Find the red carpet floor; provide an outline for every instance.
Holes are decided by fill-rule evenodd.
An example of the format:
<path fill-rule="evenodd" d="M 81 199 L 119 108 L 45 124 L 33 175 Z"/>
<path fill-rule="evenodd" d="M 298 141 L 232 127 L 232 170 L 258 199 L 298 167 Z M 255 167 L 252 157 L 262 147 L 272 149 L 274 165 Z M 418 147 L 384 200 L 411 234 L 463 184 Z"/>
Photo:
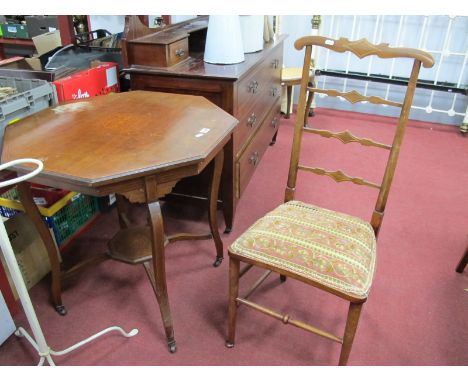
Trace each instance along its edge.
<path fill-rule="evenodd" d="M 363 310 L 349 365 L 468 365 L 468 291 L 468 269 L 462 274 L 455 273 L 455 266 L 468 244 L 468 137 L 462 137 L 456 127 L 413 122 L 408 127 L 379 239 L 377 269 L 373 288 Z M 216 269 L 211 266 L 214 256 L 214 244 L 210 241 L 172 243 L 166 250 L 168 286 L 178 350 L 176 354 L 168 354 L 158 306 L 143 268 L 108 260 L 70 280 L 65 286 L 63 299 L 69 314 L 59 317 L 50 306 L 47 278 L 31 289 L 31 295 L 48 341 L 53 349 L 60 350 L 108 326 L 121 324 L 125 329 L 138 328 L 140 333 L 130 340 L 111 333 L 77 351 L 54 359 L 61 365 L 337 365 L 340 345 L 291 327 L 244 307 L 240 308 L 236 346 L 232 349 L 225 348 L 228 260 Z M 221 236 L 226 247 L 244 230 L 263 214 L 282 202 L 287 173 L 294 117 L 283 121 L 276 144 L 267 151 L 239 204 L 233 233 Z M 345 301 L 290 280 L 281 285 L 276 277 L 272 277 L 252 296 L 253 300 L 342 336 L 347 306 Z M 304 163 L 332 169 L 341 168 L 344 172 L 379 182 L 386 151 L 341 143 L 313 136 L 306 136 Z M 296 198 L 312 203 L 369 218 L 376 194 L 374 190 L 309 174 L 301 174 Z M 349 129 L 357 134 L 389 142 L 394 126 L 394 119 L 318 109 L 316 117 L 310 119 L 312 126 L 325 128 L 335 122 L 338 130 Z M 68 260 L 104 251 L 108 240 L 118 228 L 115 209 L 100 218 L 64 255 Z M 165 204 L 167 230 L 206 231 L 206 214 L 199 210 Z M 26 340 L 11 336 L 0 348 L 0 365 L 32 365 L 38 362 L 37 356 Z M 256 271 L 245 276 L 243 288 L 260 273 Z M 28 325 L 21 311 L 15 318 L 17 325 Z M 141 217 L 142 209 L 134 211 Z"/>

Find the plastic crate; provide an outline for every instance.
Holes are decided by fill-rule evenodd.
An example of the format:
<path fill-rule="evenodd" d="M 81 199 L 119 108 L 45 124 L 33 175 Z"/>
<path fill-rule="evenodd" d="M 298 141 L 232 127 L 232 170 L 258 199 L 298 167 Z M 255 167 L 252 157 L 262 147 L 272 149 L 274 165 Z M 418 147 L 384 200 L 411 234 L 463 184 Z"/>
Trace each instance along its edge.
<path fill-rule="evenodd" d="M 7 125 L 15 122 L 25 117 L 57 104 L 57 97 L 55 87 L 50 83 L 44 80 L 34 79 L 27 79 L 4 77 L 0 77 L 0 87 L 12 87 L 17 89 L 17 93 L 4 98 L 0 99 L 0 141 L 3 140 L 4 129 Z"/>
<path fill-rule="evenodd" d="M 61 209 L 51 217 L 46 218 L 49 225 L 53 230 L 57 243 L 59 246 L 63 244 L 77 232 L 99 212 L 97 198 L 81 194 L 76 194 L 65 207 Z"/>
<path fill-rule="evenodd" d="M 39 210 L 45 221 L 53 231 L 57 244 L 61 246 L 76 233 L 97 214 L 99 213 L 98 202 L 98 198 L 74 192 L 70 192 L 65 196 L 48 208 L 38 206 Z M 12 188 L 0 196 L 0 215 L 10 218 L 24 209 L 18 199 L 16 188 Z"/>
<path fill-rule="evenodd" d="M 1 195 L 0 196 L 0 215 L 4 217 L 9 218 L 17 214 L 20 211 L 16 208 L 13 208 L 13 205 L 9 203 L 8 202 L 12 202 L 17 200 L 18 199 L 18 195 L 16 189 L 17 188 L 11 188 L 11 189 Z"/>
<path fill-rule="evenodd" d="M 30 37 L 28 31 L 28 29 L 26 25 L 22 24 L 6 23 L 8 24 L 2 24 L 1 27 L 3 35 L 4 38 L 23 39 L 29 39 Z"/>

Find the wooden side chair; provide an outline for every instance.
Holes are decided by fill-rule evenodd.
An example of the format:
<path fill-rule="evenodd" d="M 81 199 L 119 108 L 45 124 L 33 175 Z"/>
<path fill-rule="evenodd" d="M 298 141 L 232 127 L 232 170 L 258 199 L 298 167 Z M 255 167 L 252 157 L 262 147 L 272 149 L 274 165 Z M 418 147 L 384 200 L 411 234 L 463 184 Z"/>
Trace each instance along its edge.
<path fill-rule="evenodd" d="M 319 36 L 307 36 L 297 40 L 294 45 L 299 51 L 305 47 L 305 55 L 301 81 L 300 95 L 284 203 L 257 221 L 232 244 L 228 251 L 230 259 L 229 278 L 229 301 L 227 347 L 234 347 L 237 309 L 238 305 L 245 305 L 281 321 L 342 344 L 339 365 L 346 365 L 348 360 L 363 304 L 367 299 L 373 278 L 376 260 L 376 238 L 380 228 L 404 133 L 407 122 L 421 64 L 428 68 L 433 66 L 434 60 L 430 54 L 416 49 L 392 48 L 386 44 L 374 45 L 365 40 L 353 41 L 343 38 L 336 40 Z M 312 88 L 308 85 L 312 46 L 327 48 L 336 52 L 351 52 L 360 58 L 374 55 L 383 58 L 411 58 L 413 64 L 403 103 L 361 95 L 355 91 L 344 93 L 334 90 Z M 293 319 L 238 295 L 240 277 L 254 265 L 268 270 L 248 292 L 247 296 L 272 272 L 306 283 L 349 301 L 349 309 L 343 338 L 329 333 L 310 325 Z M 324 93 L 330 96 L 340 96 L 353 103 L 361 101 L 398 107 L 401 111 L 392 145 L 354 136 L 349 130 L 337 133 L 310 128 L 304 124 L 306 97 L 307 92 Z M 389 156 L 381 184 L 346 175 L 341 170 L 331 171 L 299 164 L 301 142 L 303 133 L 317 134 L 323 137 L 337 139 L 346 144 L 353 142 L 366 146 L 375 146 L 389 151 Z M 379 193 L 370 223 L 359 218 L 294 200 L 298 170 L 329 176 L 338 182 L 346 181 L 377 188 Z M 240 270 L 240 262 L 248 264 Z"/>
<path fill-rule="evenodd" d="M 302 68 L 286 67 L 282 68 L 281 75 L 281 84 L 286 87 L 286 112 L 284 115 L 285 120 L 290 118 L 290 114 L 292 99 L 292 92 L 293 86 L 300 85 L 302 77 Z M 311 106 L 313 101 L 313 93 L 309 91 L 307 99 L 307 106 L 308 114 L 305 115 L 305 118 L 314 116 L 314 110 Z M 309 76 L 309 82 L 311 87 L 315 87 L 314 70 L 313 65 L 311 65 Z"/>

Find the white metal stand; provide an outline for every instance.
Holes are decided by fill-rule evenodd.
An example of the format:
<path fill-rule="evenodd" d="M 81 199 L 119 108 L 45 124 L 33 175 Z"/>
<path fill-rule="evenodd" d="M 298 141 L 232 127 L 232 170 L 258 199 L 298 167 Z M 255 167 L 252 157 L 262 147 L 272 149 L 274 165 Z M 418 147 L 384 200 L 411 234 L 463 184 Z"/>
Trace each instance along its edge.
<path fill-rule="evenodd" d="M 126 337 L 130 337 L 134 336 L 138 333 L 138 329 L 134 329 L 127 333 L 122 328 L 115 326 L 109 327 L 66 349 L 61 351 L 54 351 L 48 346 L 31 301 L 27 288 L 25 284 L 10 242 L 2 219 L 0 219 L 0 245 L 8 268 L 33 334 L 33 339 L 23 327 L 17 328 L 15 334 L 20 337 L 24 337 L 28 340 L 38 353 L 40 357 L 38 366 L 44 365 L 46 359 L 50 366 L 55 366 L 52 356 L 58 356 L 66 354 L 86 344 L 111 331 L 117 331 Z M 35 159 L 19 159 L 0 165 L 0 171 L 15 165 L 28 163 L 37 165 L 36 170 L 17 178 L 8 180 L 4 182 L 0 182 L 0 187 L 3 187 L 21 182 L 31 178 L 38 174 L 43 168 L 43 163 Z"/>

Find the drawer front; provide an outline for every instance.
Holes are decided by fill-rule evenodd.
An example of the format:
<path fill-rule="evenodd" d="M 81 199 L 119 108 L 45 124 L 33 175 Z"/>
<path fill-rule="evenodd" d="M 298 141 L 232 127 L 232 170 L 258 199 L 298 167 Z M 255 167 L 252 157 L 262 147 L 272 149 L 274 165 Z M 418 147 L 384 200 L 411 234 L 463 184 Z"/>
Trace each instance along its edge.
<path fill-rule="evenodd" d="M 264 97 L 271 100 L 270 106 L 273 104 L 273 99 L 280 96 L 281 79 L 281 73 L 282 57 L 281 52 L 275 49 L 264 61 L 245 77 L 239 81 L 237 90 L 238 108 L 238 114 L 243 115 L 247 112 L 252 104 L 253 103 L 257 102 L 258 98 Z"/>
<path fill-rule="evenodd" d="M 236 197 L 240 198 L 256 169 L 264 153 L 269 146 L 275 133 L 277 132 L 279 126 L 280 116 L 280 103 L 277 102 L 266 117 L 263 123 L 258 129 L 255 135 L 241 155 L 239 159 L 236 163 Z"/>
<path fill-rule="evenodd" d="M 188 58 L 188 37 L 183 39 L 175 42 L 168 45 L 167 49 L 168 49 L 167 55 L 168 57 L 168 66 L 171 66 L 180 62 Z"/>
<path fill-rule="evenodd" d="M 204 97 L 227 112 L 233 114 L 232 100 L 229 96 L 233 91 L 233 82 L 219 81 L 215 79 L 184 78 L 173 76 L 157 76 L 149 74 L 141 74 L 131 73 L 131 89 L 173 93 L 195 95 Z"/>
<path fill-rule="evenodd" d="M 248 108 L 256 98 L 267 95 L 271 92 L 271 86 L 274 84 L 278 84 L 275 86 L 281 86 L 281 80 L 282 52 L 276 49 L 255 68 L 243 78 L 239 82 L 237 90 L 237 101 L 240 115 Z"/>
<path fill-rule="evenodd" d="M 258 98 L 258 102 L 251 105 L 251 108 L 242 115 L 238 117 L 239 121 L 238 127 L 235 131 L 234 136 L 234 152 L 238 157 L 242 150 L 248 142 L 250 138 L 261 124 L 266 115 L 271 104 L 264 102 L 259 102 L 265 99 Z"/>
<path fill-rule="evenodd" d="M 240 81 L 238 85 L 238 105 L 237 112 L 235 116 L 239 120 L 239 124 L 234 135 L 234 153 L 239 154 L 248 142 L 273 105 L 279 100 L 281 91 L 280 73 L 282 63 L 281 56 L 281 51 L 274 51 L 261 65 L 245 78 Z"/>

